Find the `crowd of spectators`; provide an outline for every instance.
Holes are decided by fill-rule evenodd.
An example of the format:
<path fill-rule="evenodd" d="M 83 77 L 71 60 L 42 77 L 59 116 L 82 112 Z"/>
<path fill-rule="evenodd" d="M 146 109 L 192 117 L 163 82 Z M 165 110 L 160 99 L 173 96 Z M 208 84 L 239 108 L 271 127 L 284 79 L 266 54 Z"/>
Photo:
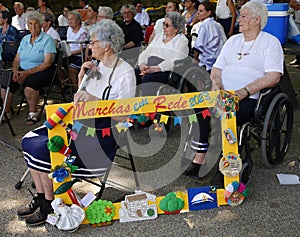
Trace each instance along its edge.
<path fill-rule="evenodd" d="M 257 94 L 261 89 L 275 85 L 279 80 L 283 72 L 283 53 L 279 41 L 273 36 L 262 31 L 267 19 L 267 8 L 259 2 L 248 2 L 241 7 L 240 18 L 236 23 L 237 14 L 232 0 L 220 0 L 216 7 L 212 3 L 193 0 L 185 0 L 183 12 L 177 1 L 169 1 L 166 5 L 166 15 L 155 22 L 146 48 L 141 51 L 147 30 L 152 22 L 149 15 L 143 8 L 142 0 L 123 5 L 120 10 L 122 21 L 118 24 L 113 20 L 115 12 L 108 6 L 97 6 L 86 0 L 79 0 L 81 9 L 73 9 L 69 5 L 64 6 L 60 15 L 55 17 L 48 0 L 37 0 L 38 9 L 29 6 L 25 9 L 23 2 L 14 2 L 14 16 L 0 0 L 0 50 L 3 61 L 12 61 L 12 80 L 6 108 L 7 117 L 10 118 L 14 93 L 22 86 L 28 105 L 28 114 L 25 125 L 33 125 L 39 121 L 37 103 L 42 88 L 50 85 L 55 69 L 54 62 L 58 47 L 65 45 L 65 56 L 74 94 L 74 103 L 102 99 L 121 99 L 135 96 L 136 85 L 141 84 L 141 96 L 155 95 L 160 84 L 167 84 L 175 61 L 193 56 L 195 65 L 205 68 L 210 73 L 213 84 L 212 90 L 234 90 L 241 103 L 237 118 L 239 125 L 252 117 L 257 98 Z M 23 143 L 23 152 L 31 155 L 26 159 L 36 186 L 38 194 L 30 205 L 18 210 L 19 217 L 28 217 L 25 222 L 30 226 L 34 226 L 45 222 L 48 213 L 52 211 L 50 204 L 53 199 L 52 181 L 47 177 L 51 166 L 49 156 L 32 150 L 31 141 L 27 143 L 24 136 Z M 205 160 L 205 155 L 208 149 L 209 121 L 198 116 L 202 136 L 193 138 L 194 149 L 196 154 L 186 173 L 190 177 L 200 180 L 199 171 Z M 4 41 L 12 41 L 20 45 L 15 55 L 8 55 L 1 49 Z M 80 90 L 86 69 L 94 70 L 98 78 L 89 78 L 84 90 Z M 108 148 L 115 148 L 113 141 L 105 141 L 97 135 L 100 143 Z M 36 133 L 47 138 L 46 129 L 39 128 Z M 1 96 L 4 100 L 6 88 L 1 88 Z M 111 150 L 109 156 L 109 160 L 113 159 L 115 150 Z M 106 127 L 108 123 L 101 121 L 101 128 Z M 40 145 L 45 148 L 48 155 L 44 139 Z M 238 22 L 240 34 L 235 31 Z M 45 167 L 34 163 L 41 162 Z M 93 168 L 94 162 L 89 168 Z M 134 92 L 129 90 L 134 88 Z"/>

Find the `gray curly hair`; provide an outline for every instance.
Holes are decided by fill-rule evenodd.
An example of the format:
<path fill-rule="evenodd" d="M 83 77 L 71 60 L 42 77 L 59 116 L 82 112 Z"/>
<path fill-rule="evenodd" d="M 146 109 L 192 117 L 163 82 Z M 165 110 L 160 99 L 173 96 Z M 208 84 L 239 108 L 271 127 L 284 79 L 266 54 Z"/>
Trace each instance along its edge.
<path fill-rule="evenodd" d="M 248 10 L 251 15 L 260 17 L 260 23 L 261 27 L 259 28 L 263 29 L 267 23 L 268 17 L 268 10 L 265 4 L 264 4 L 260 2 L 254 1 L 250 1 L 246 3 L 241 7 L 241 11 L 243 9 L 248 9 Z"/>
<path fill-rule="evenodd" d="M 39 12 L 35 11 L 30 11 L 26 13 L 25 19 L 28 25 L 28 21 L 31 20 L 38 20 L 41 26 L 42 26 L 43 23 L 42 16 Z"/>
<path fill-rule="evenodd" d="M 125 38 L 124 34 L 122 30 L 115 21 L 114 21 L 110 19 L 104 19 L 99 22 L 98 22 L 91 28 L 90 33 L 90 37 L 94 36 L 103 44 L 102 47 L 106 47 L 107 43 L 110 44 L 111 49 L 116 53 L 117 53 L 121 52 L 122 48 L 122 46 L 125 42 L 124 38 Z"/>
<path fill-rule="evenodd" d="M 105 16 L 105 18 L 110 19 L 112 19 L 114 15 L 113 11 L 110 7 L 104 6 L 100 6 L 98 10 L 98 14 Z"/>
<path fill-rule="evenodd" d="M 169 18 L 171 21 L 173 27 L 177 29 L 178 29 L 177 34 L 183 33 L 185 30 L 185 20 L 184 15 L 183 17 L 180 13 L 176 12 L 168 12 L 165 16 L 165 18 Z"/>
<path fill-rule="evenodd" d="M 80 20 L 81 23 L 82 18 L 80 13 L 79 12 L 74 10 L 75 11 L 69 11 L 67 15 L 67 16 L 72 15 L 73 15 L 79 20 Z"/>
<path fill-rule="evenodd" d="M 130 4 L 126 5 L 123 5 L 121 8 L 120 13 L 123 14 L 125 10 L 126 9 L 130 9 L 130 10 L 134 16 L 136 15 L 136 11 L 134 6 Z"/>

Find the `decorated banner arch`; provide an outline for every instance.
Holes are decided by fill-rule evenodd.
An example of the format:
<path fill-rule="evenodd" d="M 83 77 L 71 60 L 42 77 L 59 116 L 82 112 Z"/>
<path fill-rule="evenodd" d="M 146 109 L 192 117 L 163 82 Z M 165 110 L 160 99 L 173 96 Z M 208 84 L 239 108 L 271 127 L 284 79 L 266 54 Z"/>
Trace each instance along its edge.
<path fill-rule="evenodd" d="M 156 218 L 158 214 L 169 214 L 192 210 L 198 210 L 197 205 L 207 205 L 199 209 L 214 208 L 223 205 L 237 205 L 241 203 L 248 194 L 248 189 L 241 183 L 239 183 L 239 173 L 242 167 L 242 162 L 238 154 L 238 148 L 236 126 L 236 111 L 238 108 L 238 98 L 233 95 L 231 91 L 210 91 L 208 92 L 200 92 L 180 94 L 143 97 L 139 97 L 117 100 L 103 100 L 87 102 L 47 105 L 46 110 L 47 119 L 44 124 L 48 127 L 48 134 L 49 138 L 48 147 L 50 151 L 51 163 L 53 172 L 48 176 L 53 179 L 55 199 L 60 198 L 64 203 L 81 205 L 76 196 L 72 190 L 72 185 L 79 180 L 71 180 L 71 173 L 78 168 L 73 165 L 74 157 L 70 157 L 70 150 L 68 147 L 67 133 L 72 140 L 76 140 L 76 133 L 85 125 L 77 120 L 106 117 L 136 115 L 139 114 L 153 114 L 167 111 L 190 110 L 197 108 L 209 108 L 213 107 L 221 120 L 223 156 L 219 163 L 219 169 L 224 175 L 224 185 L 225 189 L 211 189 L 211 187 L 196 188 L 190 189 L 186 192 L 178 192 L 169 194 L 164 197 L 155 197 L 150 194 L 142 192 L 127 196 L 123 203 L 111 203 L 103 200 L 91 203 L 91 207 L 87 207 L 86 218 L 83 223 L 91 223 L 95 224 L 106 223 L 118 219 L 123 222 Z M 129 127 L 127 122 L 115 125 L 117 131 L 121 132 Z M 86 127 L 87 131 L 86 136 L 94 136 L 95 132 L 95 128 Z M 101 129 L 102 136 L 110 136 L 110 131 L 111 127 Z M 168 117 L 165 115 L 161 117 L 159 122 L 167 123 Z M 189 121 L 195 121 L 196 117 L 194 114 L 189 116 Z M 209 116 L 209 112 L 205 110 L 201 116 Z M 103 212 L 104 218 L 100 218 L 96 213 Z M 143 209 L 135 205 L 140 205 L 143 203 Z M 72 129 L 67 125 L 72 123 Z M 176 118 L 178 122 L 181 118 Z"/>

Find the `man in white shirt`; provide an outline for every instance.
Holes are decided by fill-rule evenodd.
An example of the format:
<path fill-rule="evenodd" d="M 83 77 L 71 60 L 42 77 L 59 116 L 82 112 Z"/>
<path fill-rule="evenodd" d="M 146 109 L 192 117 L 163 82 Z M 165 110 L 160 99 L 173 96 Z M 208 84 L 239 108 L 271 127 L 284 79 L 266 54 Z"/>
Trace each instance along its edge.
<path fill-rule="evenodd" d="M 150 22 L 150 18 L 147 12 L 146 12 L 142 10 L 143 6 L 142 1 L 137 1 L 132 4 L 135 6 L 136 14 L 134 17 L 134 18 L 141 26 L 144 31 L 147 27 L 148 27 Z"/>
<path fill-rule="evenodd" d="M 67 16 L 68 12 L 72 10 L 73 9 L 69 6 L 64 6 L 63 11 L 63 12 L 58 18 L 58 26 L 62 26 L 67 27 L 68 25 L 68 21 Z"/>
<path fill-rule="evenodd" d="M 14 10 L 16 14 L 16 15 L 12 17 L 12 24 L 10 24 L 19 30 L 26 30 L 26 25 L 24 9 L 24 5 L 20 2 L 15 2 L 14 5 Z"/>
<path fill-rule="evenodd" d="M 80 6 L 84 9 L 88 9 L 89 4 L 89 0 L 80 0 L 79 3 L 80 1 Z"/>

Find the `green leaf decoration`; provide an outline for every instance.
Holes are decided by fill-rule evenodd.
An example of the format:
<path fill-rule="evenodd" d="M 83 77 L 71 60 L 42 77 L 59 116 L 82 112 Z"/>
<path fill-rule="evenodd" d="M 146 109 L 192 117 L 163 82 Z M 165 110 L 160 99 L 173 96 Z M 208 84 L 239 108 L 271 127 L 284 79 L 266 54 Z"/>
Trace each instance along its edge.
<path fill-rule="evenodd" d="M 54 195 L 57 195 L 62 194 L 66 192 L 77 182 L 81 182 L 81 180 L 76 178 L 77 179 L 75 179 L 71 181 L 66 182 L 61 185 L 55 190 Z"/>

